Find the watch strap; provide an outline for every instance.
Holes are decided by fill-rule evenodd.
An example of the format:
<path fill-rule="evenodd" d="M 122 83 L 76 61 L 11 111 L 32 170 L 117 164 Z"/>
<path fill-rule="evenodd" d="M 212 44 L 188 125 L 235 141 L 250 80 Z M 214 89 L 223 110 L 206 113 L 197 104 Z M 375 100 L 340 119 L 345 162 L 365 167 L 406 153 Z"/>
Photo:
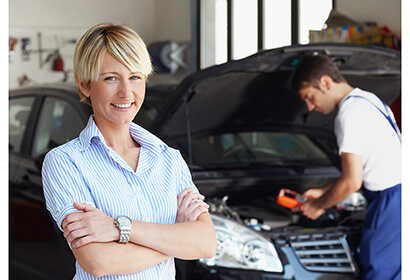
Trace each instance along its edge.
<path fill-rule="evenodd" d="M 120 229 L 120 238 L 119 243 L 128 243 L 129 241 L 130 234 L 131 230 L 129 229 Z"/>
<path fill-rule="evenodd" d="M 132 222 L 130 218 L 122 215 L 115 218 L 114 222 L 116 226 L 119 230 L 120 232 L 120 236 L 119 243 L 125 244 L 123 243 L 128 243 L 129 241 L 131 230 Z M 122 222 L 124 218 L 128 220 L 130 222 L 125 224 Z"/>

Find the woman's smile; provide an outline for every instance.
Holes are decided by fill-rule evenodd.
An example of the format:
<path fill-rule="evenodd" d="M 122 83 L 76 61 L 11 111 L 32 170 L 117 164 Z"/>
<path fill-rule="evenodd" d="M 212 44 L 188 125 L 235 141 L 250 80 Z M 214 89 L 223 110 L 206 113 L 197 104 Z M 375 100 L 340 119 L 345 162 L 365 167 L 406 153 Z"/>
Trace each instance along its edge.
<path fill-rule="evenodd" d="M 134 104 L 132 103 L 120 103 L 118 104 L 112 103 L 113 106 L 117 108 L 123 109 L 127 109 L 129 108 Z"/>

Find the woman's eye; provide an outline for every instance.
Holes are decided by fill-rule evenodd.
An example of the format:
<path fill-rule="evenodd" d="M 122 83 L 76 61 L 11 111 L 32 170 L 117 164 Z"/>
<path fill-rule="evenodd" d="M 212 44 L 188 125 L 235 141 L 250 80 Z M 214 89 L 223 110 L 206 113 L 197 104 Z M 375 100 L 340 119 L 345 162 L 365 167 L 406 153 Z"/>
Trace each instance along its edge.
<path fill-rule="evenodd" d="M 105 77 L 104 80 L 109 81 L 115 81 L 116 80 L 115 77 Z"/>
<path fill-rule="evenodd" d="M 137 80 L 141 79 L 141 77 L 137 75 L 134 75 L 133 77 L 132 75 L 130 79 L 133 80 Z"/>

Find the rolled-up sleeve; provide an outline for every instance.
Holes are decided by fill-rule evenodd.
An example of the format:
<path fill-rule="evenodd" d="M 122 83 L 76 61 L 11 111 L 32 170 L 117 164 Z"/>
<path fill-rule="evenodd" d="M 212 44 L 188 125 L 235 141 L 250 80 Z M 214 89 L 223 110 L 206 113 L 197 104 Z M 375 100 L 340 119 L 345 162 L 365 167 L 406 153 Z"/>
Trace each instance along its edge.
<path fill-rule="evenodd" d="M 42 180 L 45 199 L 47 208 L 56 222 L 61 231 L 62 229 L 61 224 L 68 214 L 78 211 L 73 205 L 74 202 L 82 203 L 83 202 L 95 207 L 92 197 L 88 189 L 81 173 L 70 155 L 66 153 L 56 150 L 52 150 L 46 155 L 42 169 Z"/>

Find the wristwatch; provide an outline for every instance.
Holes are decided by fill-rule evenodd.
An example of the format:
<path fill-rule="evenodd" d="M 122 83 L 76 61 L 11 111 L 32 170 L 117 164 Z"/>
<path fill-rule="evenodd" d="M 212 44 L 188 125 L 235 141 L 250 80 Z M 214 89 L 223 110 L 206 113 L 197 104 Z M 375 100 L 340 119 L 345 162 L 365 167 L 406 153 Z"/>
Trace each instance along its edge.
<path fill-rule="evenodd" d="M 120 232 L 120 236 L 119 243 L 124 243 L 122 244 L 129 242 L 129 239 L 131 231 L 132 221 L 129 217 L 122 215 L 121 215 L 115 218 L 115 224 L 119 230 Z"/>

